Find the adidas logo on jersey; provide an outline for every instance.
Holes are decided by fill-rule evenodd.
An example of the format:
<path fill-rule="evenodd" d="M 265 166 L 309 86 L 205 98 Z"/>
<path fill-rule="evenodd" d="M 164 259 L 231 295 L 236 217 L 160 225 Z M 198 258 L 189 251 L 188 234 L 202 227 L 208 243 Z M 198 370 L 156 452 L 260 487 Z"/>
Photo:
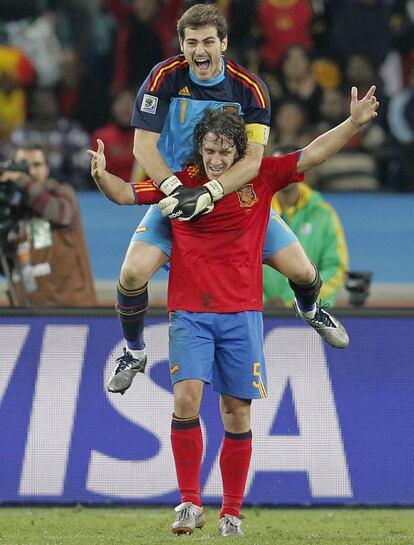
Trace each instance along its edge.
<path fill-rule="evenodd" d="M 178 95 L 183 96 L 191 96 L 191 94 L 187 86 L 186 86 L 179 90 Z"/>

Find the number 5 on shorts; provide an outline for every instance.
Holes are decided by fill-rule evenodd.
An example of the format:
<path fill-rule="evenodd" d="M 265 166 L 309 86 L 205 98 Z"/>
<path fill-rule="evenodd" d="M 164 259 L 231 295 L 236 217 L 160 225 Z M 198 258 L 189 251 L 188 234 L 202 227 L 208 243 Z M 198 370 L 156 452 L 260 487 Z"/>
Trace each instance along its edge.
<path fill-rule="evenodd" d="M 255 362 L 253 365 L 253 376 L 258 377 L 258 380 L 254 380 L 252 381 L 252 385 L 259 390 L 261 399 L 262 398 L 267 397 L 267 392 L 262 380 L 260 368 L 261 364 L 260 362 Z"/>

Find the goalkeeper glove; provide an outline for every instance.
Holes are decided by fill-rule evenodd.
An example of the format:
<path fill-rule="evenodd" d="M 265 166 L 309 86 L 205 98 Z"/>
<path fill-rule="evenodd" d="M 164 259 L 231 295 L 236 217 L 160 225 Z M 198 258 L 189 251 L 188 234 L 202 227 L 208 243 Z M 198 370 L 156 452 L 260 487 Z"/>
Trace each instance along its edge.
<path fill-rule="evenodd" d="M 214 207 L 213 203 L 222 198 L 224 195 L 223 186 L 216 180 L 212 180 L 207 183 L 199 187 L 191 189 L 184 188 L 172 194 L 158 203 L 158 207 L 161 211 L 164 217 L 168 217 L 172 219 L 178 218 L 181 221 L 195 220 L 199 217 L 212 211 Z"/>
<path fill-rule="evenodd" d="M 177 176 L 173 175 L 172 175 L 167 178 L 166 178 L 161 182 L 160 183 L 158 187 L 166 196 L 170 196 L 171 194 L 176 193 L 179 189 L 184 187 L 180 180 L 179 180 Z"/>

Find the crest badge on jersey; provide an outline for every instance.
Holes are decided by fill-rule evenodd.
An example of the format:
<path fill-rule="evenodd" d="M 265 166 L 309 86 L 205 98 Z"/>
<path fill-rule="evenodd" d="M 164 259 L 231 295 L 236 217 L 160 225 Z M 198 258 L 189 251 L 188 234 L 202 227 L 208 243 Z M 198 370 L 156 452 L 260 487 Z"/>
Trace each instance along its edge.
<path fill-rule="evenodd" d="M 147 113 L 154 114 L 156 113 L 158 102 L 158 97 L 155 97 L 144 93 L 143 97 L 140 110 Z"/>
<path fill-rule="evenodd" d="M 255 193 L 254 188 L 252 184 L 246 184 L 240 188 L 237 193 L 241 207 L 250 207 L 254 205 L 258 200 L 258 199 Z"/>
<path fill-rule="evenodd" d="M 194 178 L 195 177 L 198 175 L 199 175 L 200 171 L 199 167 L 194 165 L 192 165 L 187 167 L 187 171 L 190 177 Z"/>
<path fill-rule="evenodd" d="M 232 114 L 240 114 L 240 106 L 238 105 L 224 105 L 222 108 L 222 110 L 228 112 Z"/>

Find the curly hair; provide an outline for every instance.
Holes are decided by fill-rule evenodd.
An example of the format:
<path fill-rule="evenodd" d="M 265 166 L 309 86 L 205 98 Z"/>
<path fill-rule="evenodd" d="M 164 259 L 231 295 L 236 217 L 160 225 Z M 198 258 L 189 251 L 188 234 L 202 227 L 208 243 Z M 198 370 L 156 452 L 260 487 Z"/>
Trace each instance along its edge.
<path fill-rule="evenodd" d="M 217 136 L 217 140 L 220 144 L 226 139 L 236 147 L 236 159 L 239 160 L 245 156 L 247 148 L 247 136 L 243 117 L 237 114 L 225 110 L 215 110 L 207 109 L 202 120 L 196 126 L 194 131 L 193 140 L 194 144 L 193 155 L 186 163 L 188 165 L 195 165 L 205 174 L 203 159 L 201 153 L 203 141 L 207 133 L 213 133 Z"/>

